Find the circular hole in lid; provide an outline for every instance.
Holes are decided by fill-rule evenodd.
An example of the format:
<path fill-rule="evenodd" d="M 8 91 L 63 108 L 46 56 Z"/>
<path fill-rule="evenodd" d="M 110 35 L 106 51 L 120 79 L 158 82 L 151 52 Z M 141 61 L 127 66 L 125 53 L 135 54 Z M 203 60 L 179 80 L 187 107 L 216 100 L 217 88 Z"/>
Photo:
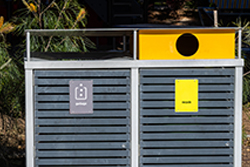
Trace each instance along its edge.
<path fill-rule="evenodd" d="M 197 52 L 199 45 L 198 39 L 193 35 L 189 33 L 184 33 L 186 34 L 183 34 L 177 39 L 176 46 L 179 53 L 184 56 L 191 56 Z"/>

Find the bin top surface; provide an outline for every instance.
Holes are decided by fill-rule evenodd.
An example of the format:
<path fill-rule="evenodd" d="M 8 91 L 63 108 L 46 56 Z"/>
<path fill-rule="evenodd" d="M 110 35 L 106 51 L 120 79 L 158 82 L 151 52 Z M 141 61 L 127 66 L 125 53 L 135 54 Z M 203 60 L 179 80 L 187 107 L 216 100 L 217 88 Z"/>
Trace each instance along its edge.
<path fill-rule="evenodd" d="M 76 29 L 55 29 L 57 30 L 51 29 L 29 29 L 25 30 L 26 33 L 30 32 L 30 35 L 38 36 L 57 36 L 55 35 L 62 36 L 121 36 L 125 35 L 127 36 L 131 35 L 134 31 L 145 30 L 154 30 L 158 31 L 163 30 L 202 30 L 204 31 L 209 30 L 231 30 L 236 31 L 242 28 L 237 27 L 219 27 L 221 28 L 215 27 L 200 27 L 196 28 L 96 28 Z"/>

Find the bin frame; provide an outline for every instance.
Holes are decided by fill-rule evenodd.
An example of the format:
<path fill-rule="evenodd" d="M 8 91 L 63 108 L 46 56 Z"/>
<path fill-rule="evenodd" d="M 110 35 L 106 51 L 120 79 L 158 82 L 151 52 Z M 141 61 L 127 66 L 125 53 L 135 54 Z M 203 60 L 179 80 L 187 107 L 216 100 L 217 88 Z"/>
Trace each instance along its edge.
<path fill-rule="evenodd" d="M 34 70 L 65 69 L 71 70 L 76 69 L 113 69 L 126 68 L 131 70 L 131 149 L 131 167 L 138 167 L 139 165 L 139 115 L 139 68 L 180 68 L 187 67 L 185 68 L 198 67 L 231 67 L 235 68 L 235 89 L 234 98 L 235 96 L 234 106 L 234 167 L 241 167 L 242 133 L 242 78 L 244 62 L 241 58 L 241 28 L 228 28 L 238 31 L 239 38 L 238 47 L 238 57 L 234 59 L 188 60 L 137 60 L 137 38 L 138 28 L 122 29 L 124 28 L 114 29 L 106 29 L 62 30 L 26 30 L 26 47 L 27 61 L 25 61 L 25 69 L 26 109 L 25 111 L 26 115 L 26 167 L 35 167 L 35 144 L 34 139 L 35 135 L 34 128 L 34 77 L 33 72 Z M 85 32 L 92 34 L 99 33 L 105 33 L 112 36 L 112 32 L 118 32 L 119 35 L 124 34 L 133 34 L 133 60 L 105 60 L 83 61 L 32 61 L 30 55 L 30 35 L 45 35 L 45 36 L 57 34 L 66 36 L 69 31 L 74 35 Z M 215 29 L 221 29 L 220 27 Z M 188 30 L 193 30 L 189 28 Z"/>

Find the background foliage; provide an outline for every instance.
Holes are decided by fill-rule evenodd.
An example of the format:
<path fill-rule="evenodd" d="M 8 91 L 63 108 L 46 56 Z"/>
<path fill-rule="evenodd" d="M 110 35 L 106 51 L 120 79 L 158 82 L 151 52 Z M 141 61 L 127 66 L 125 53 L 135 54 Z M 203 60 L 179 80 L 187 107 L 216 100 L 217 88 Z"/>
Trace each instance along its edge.
<path fill-rule="evenodd" d="M 16 17 L 14 17 L 12 21 L 17 24 L 16 31 L 16 35 L 23 35 L 25 29 L 74 29 L 81 28 L 85 27 L 87 21 L 86 18 L 86 11 L 84 7 L 79 4 L 77 0 L 62 0 L 58 2 L 54 0 L 47 5 L 43 5 L 45 4 L 40 1 L 32 0 L 28 2 L 22 0 L 26 8 L 20 9 L 18 12 Z M 61 37 L 57 36 L 43 37 L 31 36 L 31 51 L 34 52 L 78 52 L 87 51 L 87 47 L 94 48 L 94 44 L 87 38 L 73 36 L 75 37 Z M 25 39 L 22 44 L 25 45 Z M 21 47 L 25 50 L 24 46 Z"/>
<path fill-rule="evenodd" d="M 0 71 L 0 113 L 15 116 L 22 116 L 22 112 L 24 111 L 24 79 L 23 75 L 17 66 L 16 61 L 16 60 L 10 57 L 8 49 L 10 46 L 6 40 L 6 35 L 14 30 L 15 26 L 11 23 L 8 22 L 4 23 L 4 18 L 0 16 Z"/>
<path fill-rule="evenodd" d="M 249 58 L 250 54 L 250 22 L 249 22 L 246 20 L 242 21 L 241 19 L 237 19 L 233 24 L 238 27 L 242 27 L 242 47 L 245 48 L 242 52 L 242 57 L 245 61 L 244 71 L 243 78 L 243 102 L 244 104 L 250 101 L 250 56 Z M 238 40 L 238 37 L 237 38 Z"/>

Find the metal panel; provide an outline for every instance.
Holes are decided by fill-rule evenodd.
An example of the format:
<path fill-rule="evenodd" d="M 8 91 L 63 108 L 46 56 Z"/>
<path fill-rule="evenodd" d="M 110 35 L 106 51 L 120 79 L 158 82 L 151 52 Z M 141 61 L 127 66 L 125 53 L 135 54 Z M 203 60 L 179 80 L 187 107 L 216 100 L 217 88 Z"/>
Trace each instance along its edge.
<path fill-rule="evenodd" d="M 163 125 L 146 125 L 142 126 L 141 130 L 145 132 L 172 132 L 170 131 L 183 132 L 188 131 L 192 132 L 199 131 L 200 133 L 201 129 L 203 132 L 209 131 L 207 132 L 211 131 L 215 132 L 220 131 L 218 132 L 225 131 L 233 131 L 234 129 L 233 125 L 227 126 L 229 125 L 208 125 L 204 124 L 206 125 L 171 125 L 167 126 Z"/>
<path fill-rule="evenodd" d="M 73 150 L 78 149 L 76 150 L 83 149 L 95 149 L 99 150 L 108 149 L 116 149 L 118 150 L 122 148 L 129 148 L 129 144 L 128 143 L 120 142 L 100 142 L 95 142 L 89 141 L 91 142 L 75 142 L 69 143 L 69 142 L 51 143 L 37 143 L 36 146 L 37 149 L 44 149 L 49 150 L 47 149 L 56 150 L 65 149 L 69 150 Z"/>
<path fill-rule="evenodd" d="M 142 160 L 142 163 L 149 163 L 147 164 L 158 163 L 162 164 L 169 163 L 187 164 L 194 163 L 201 163 L 199 164 L 206 163 L 224 163 L 233 162 L 233 159 L 228 156 L 206 156 L 208 157 L 201 156 L 193 157 L 186 157 L 178 156 L 180 157 L 175 156 L 177 157 L 160 157 L 162 158 L 154 157 L 147 157 Z"/>
<path fill-rule="evenodd" d="M 165 148 L 176 148 L 178 147 L 183 149 L 184 148 L 221 148 L 228 148 L 229 146 L 233 146 L 233 141 L 222 141 L 224 140 L 216 141 L 208 140 L 198 141 L 194 141 L 190 140 L 188 141 L 185 140 L 181 141 L 141 141 L 141 147 L 144 148 L 156 148 L 160 149 Z M 146 151 L 148 150 L 144 150 L 142 151 Z"/>
<path fill-rule="evenodd" d="M 215 149 L 207 148 L 209 149 L 204 148 L 200 149 L 190 149 L 186 148 L 188 149 L 153 149 L 143 150 L 142 153 L 144 155 L 156 155 L 154 156 L 161 155 L 169 155 L 167 156 L 176 155 L 192 155 L 190 156 L 199 155 L 229 155 L 233 154 L 233 149 L 228 148 L 224 149 Z"/>
<path fill-rule="evenodd" d="M 109 111 L 95 110 L 95 115 L 78 115 L 78 118 L 83 117 L 93 117 L 91 118 L 98 117 L 126 117 L 130 116 L 130 113 L 128 112 L 124 112 L 120 110 Z M 37 111 L 35 115 L 36 119 L 38 117 L 43 118 L 41 117 L 52 118 L 58 117 L 63 118 L 71 118 L 76 116 L 71 114 L 66 110 L 67 111 L 60 110 L 54 111 L 56 110 L 48 110 L 45 112 L 39 112 Z"/>
<path fill-rule="evenodd" d="M 234 145 L 235 143 L 234 158 L 235 166 L 240 167 L 241 167 L 241 163 L 242 157 L 241 158 L 242 148 L 242 95 L 243 87 L 242 89 L 243 75 L 243 68 L 241 67 L 236 67 L 235 70 L 235 117 L 234 124 L 235 129 L 234 129 L 236 133 L 234 135 Z"/>
<path fill-rule="evenodd" d="M 140 167 L 161 167 L 165 166 L 176 167 L 232 167 L 234 163 L 234 119 L 234 100 L 235 96 L 234 92 L 235 72 L 235 68 L 179 68 L 177 69 L 166 68 L 140 69 L 140 124 Z M 174 113 L 175 95 L 175 79 L 188 79 L 199 79 L 199 109 L 197 113 Z"/>
<path fill-rule="evenodd" d="M 35 163 L 37 167 L 52 166 L 91 166 L 95 167 L 102 166 L 108 166 L 112 167 L 119 166 L 130 166 L 130 74 L 130 70 L 115 70 L 35 70 L 35 90 L 34 94 L 35 100 L 35 137 L 36 155 Z M 69 80 L 93 80 L 93 103 L 94 113 L 85 115 L 69 113 Z"/>
<path fill-rule="evenodd" d="M 141 119 L 141 123 L 150 124 L 178 124 L 195 123 L 203 124 L 212 123 L 233 123 L 234 119 L 229 117 L 203 117 L 195 116 L 189 117 L 187 114 L 185 117 L 183 116 L 174 117 L 174 120 L 173 117 L 166 117 L 168 116 L 160 117 L 145 117 L 142 121 Z"/>
<path fill-rule="evenodd" d="M 83 128 L 75 127 L 37 127 L 36 130 L 37 133 L 113 133 L 119 132 L 121 133 L 125 133 L 130 131 L 130 129 L 126 127 L 87 127 Z"/>
<path fill-rule="evenodd" d="M 179 164 L 177 165 L 169 165 L 166 167 L 215 167 L 215 165 L 206 164 L 206 165 L 195 164 L 189 165 L 184 164 L 184 165 Z M 223 164 L 217 164 L 216 167 L 233 167 L 233 165 Z M 156 165 L 146 165 L 143 167 L 153 167 Z M 165 165 L 159 165 L 157 166 L 164 167 L 165 167 Z"/>
<path fill-rule="evenodd" d="M 129 97 L 129 95 L 125 95 L 127 94 L 123 95 L 94 95 L 93 97 L 93 101 L 100 101 L 104 102 L 111 101 L 109 102 L 116 101 L 126 101 Z M 55 94 L 57 95 L 37 95 L 36 97 L 36 101 L 63 101 L 68 102 L 69 100 L 69 95 L 61 95 Z"/>
<path fill-rule="evenodd" d="M 95 165 L 102 166 L 99 164 L 103 164 L 106 165 L 106 164 L 118 166 L 123 165 L 123 166 L 128 164 L 129 162 L 130 161 L 126 159 L 108 158 L 100 158 L 96 159 L 90 158 L 89 159 L 85 158 L 80 158 L 82 159 L 76 158 L 61 158 L 59 159 L 41 159 L 37 160 L 37 165 L 47 165 L 51 166 L 54 165 L 58 165 L 63 166 L 68 165 L 72 166 L 73 165 L 81 165 L 83 164 L 87 166 L 91 165 L 91 166 Z"/>
<path fill-rule="evenodd" d="M 143 92 L 158 92 L 162 93 L 169 92 L 174 92 L 174 85 L 142 85 L 141 88 L 142 91 L 143 89 Z M 225 91 L 229 91 L 233 89 L 234 89 L 234 85 L 199 85 L 199 92 L 206 92 L 211 91 L 209 92 L 218 91 L 216 92 Z"/>
<path fill-rule="evenodd" d="M 33 86 L 33 70 L 26 70 L 25 73 L 25 88 L 26 92 L 25 101 L 26 106 L 25 107 L 26 112 L 25 110 L 26 122 L 25 120 L 26 128 L 26 163 L 27 167 L 34 167 L 34 111 Z"/>
<path fill-rule="evenodd" d="M 179 61 L 173 60 L 160 60 L 153 61 L 143 60 L 139 61 L 135 60 L 134 61 L 128 60 L 117 60 L 95 61 L 46 61 L 42 62 L 38 61 L 25 62 L 25 69 L 59 69 L 78 69 L 76 68 L 92 69 L 97 68 L 95 69 L 113 68 L 111 69 L 124 68 L 162 68 L 166 67 L 171 68 L 185 68 L 190 67 L 188 68 L 198 67 L 202 68 L 207 67 L 241 67 L 244 65 L 244 61 L 241 59 L 233 59 L 223 60 L 217 59 L 219 60 L 183 60 Z"/>
<path fill-rule="evenodd" d="M 35 84 L 38 85 L 42 86 L 43 85 L 68 85 L 69 81 L 73 79 L 71 78 L 67 79 L 60 79 L 60 82 L 58 82 L 58 79 L 35 79 Z M 128 83 L 128 79 L 127 81 L 126 78 L 118 79 L 102 79 L 96 78 L 93 83 L 95 85 L 123 85 Z M 77 79 L 79 78 L 74 78 L 74 80 L 82 80 L 81 78 Z M 86 79 L 88 79 L 87 77 Z"/>
<path fill-rule="evenodd" d="M 195 115 L 204 116 L 229 116 L 234 114 L 234 110 L 231 108 L 223 108 L 219 109 L 213 108 L 209 109 L 205 108 L 206 109 L 199 109 L 199 112 Z M 162 109 L 158 109 L 154 108 L 155 109 L 145 109 L 144 108 L 143 113 L 139 113 L 143 116 L 172 116 L 177 114 L 172 110 L 174 109 L 165 109 L 167 108 Z"/>
<path fill-rule="evenodd" d="M 95 119 L 91 118 L 87 119 L 76 119 L 77 115 L 75 118 L 69 119 L 66 118 L 62 119 L 43 119 L 36 119 L 35 122 L 36 125 L 125 125 L 130 121 L 127 119 L 122 118 L 120 119 L 118 118 L 114 119 L 110 118 L 100 119 Z"/>
<path fill-rule="evenodd" d="M 116 135 L 112 134 L 104 135 L 100 134 L 96 135 L 75 135 L 67 135 L 61 134 L 51 135 L 45 134 L 47 135 L 42 135 L 38 134 L 40 135 L 36 135 L 35 140 L 40 142 L 45 141 L 55 142 L 64 141 L 122 141 L 129 137 L 127 134 L 118 134 Z"/>
<path fill-rule="evenodd" d="M 131 80 L 132 78 L 131 87 L 131 94 L 132 92 L 131 99 L 131 110 L 132 108 L 131 115 L 131 149 L 132 147 L 131 156 L 131 167 L 138 167 L 139 163 L 139 149 L 138 145 L 139 141 L 139 69 L 135 68 L 136 69 L 131 69 Z"/>
<path fill-rule="evenodd" d="M 102 102 L 98 103 L 96 103 L 98 102 L 94 103 L 94 109 L 103 109 L 105 105 L 106 110 L 107 109 L 126 109 L 129 105 L 129 103 L 120 102 L 100 103 Z M 53 102 L 55 103 L 51 102 L 53 103 L 36 103 L 35 109 L 63 109 L 67 109 L 68 111 L 69 107 L 69 104 L 67 103 Z"/>
<path fill-rule="evenodd" d="M 78 77 L 76 78 L 83 77 L 105 77 L 103 76 L 111 77 L 109 76 L 116 77 L 121 77 L 128 76 L 130 71 L 126 70 L 112 71 L 112 74 L 110 71 L 104 70 L 74 70 L 74 73 L 71 72 L 73 71 L 65 70 L 47 70 L 45 71 L 35 71 L 35 76 L 38 77 L 45 77 L 49 78 L 58 77 Z"/>
<path fill-rule="evenodd" d="M 131 89 L 128 87 L 120 86 L 112 87 L 105 86 L 101 87 L 94 87 L 93 89 L 93 93 L 125 93 L 129 91 Z M 67 86 L 57 87 L 40 87 L 36 86 L 35 89 L 36 92 L 39 93 L 57 93 L 55 94 L 62 93 L 68 93 L 69 89 Z"/>

